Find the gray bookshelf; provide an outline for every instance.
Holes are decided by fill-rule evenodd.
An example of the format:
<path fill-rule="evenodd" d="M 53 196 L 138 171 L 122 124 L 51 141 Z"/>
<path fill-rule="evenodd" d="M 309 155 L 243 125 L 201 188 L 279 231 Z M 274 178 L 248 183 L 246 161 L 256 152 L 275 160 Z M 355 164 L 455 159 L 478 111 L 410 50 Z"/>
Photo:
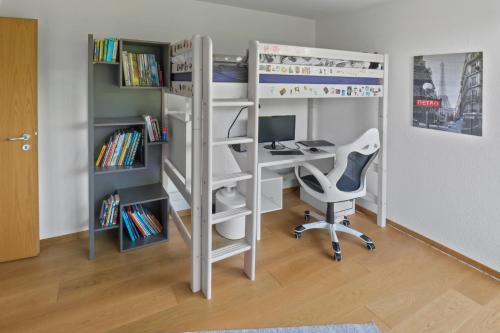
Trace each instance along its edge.
<path fill-rule="evenodd" d="M 169 75 L 168 57 L 170 45 L 166 43 L 123 39 L 119 39 L 117 62 L 94 62 L 94 35 L 88 35 L 88 112 L 89 174 L 89 259 L 95 259 L 95 243 L 100 234 L 109 233 L 116 234 L 117 248 L 123 252 L 168 241 L 168 196 L 162 186 L 161 156 L 162 143 L 149 141 L 145 122 L 143 115 L 148 114 L 158 119 L 162 125 L 162 91 L 170 83 L 165 79 L 162 87 L 133 87 L 125 86 L 122 73 L 121 52 L 154 53 L 167 79 Z M 120 210 L 130 205 L 141 204 L 150 209 L 164 227 L 162 233 L 131 242 L 119 213 L 118 224 L 104 228 L 100 224 L 98 218 L 102 200 L 115 193 L 120 195 Z M 115 130 L 133 128 L 144 134 L 134 163 L 130 166 L 96 167 L 95 163 L 101 147 Z"/>

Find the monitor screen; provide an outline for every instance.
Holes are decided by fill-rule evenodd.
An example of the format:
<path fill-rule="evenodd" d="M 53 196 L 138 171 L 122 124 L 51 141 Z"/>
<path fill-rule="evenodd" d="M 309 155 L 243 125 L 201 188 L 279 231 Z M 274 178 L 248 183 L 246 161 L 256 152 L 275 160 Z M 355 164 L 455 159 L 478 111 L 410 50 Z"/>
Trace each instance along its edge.
<path fill-rule="evenodd" d="M 259 143 L 279 141 L 295 140 L 295 115 L 288 115 L 286 116 L 277 116 L 259 117 Z"/>

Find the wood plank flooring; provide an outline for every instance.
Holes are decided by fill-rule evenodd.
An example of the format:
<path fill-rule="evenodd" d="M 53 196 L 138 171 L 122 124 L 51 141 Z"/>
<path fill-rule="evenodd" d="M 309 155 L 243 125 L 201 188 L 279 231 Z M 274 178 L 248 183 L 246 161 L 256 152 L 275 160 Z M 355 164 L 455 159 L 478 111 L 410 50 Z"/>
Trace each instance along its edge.
<path fill-rule="evenodd" d="M 191 294 L 189 287 L 189 253 L 175 227 L 171 224 L 172 239 L 169 243 L 124 254 L 119 253 L 112 237 L 102 236 L 97 241 L 97 261 L 87 261 L 87 241 L 84 236 L 43 242 L 40 257 L 0 265 L 0 332 L 175 332 L 220 329 L 274 327 L 334 323 L 358 323 L 374 321 L 383 332 L 500 332 L 500 282 L 493 279 L 392 228 L 379 229 L 366 215 L 358 213 L 351 218 L 353 227 L 363 231 L 376 241 L 377 250 L 369 253 L 358 240 L 340 234 L 343 262 L 337 263 L 332 258 L 329 233 L 321 231 L 309 231 L 299 240 L 294 239 L 291 232 L 294 226 L 301 223 L 303 211 L 309 207 L 300 201 L 296 192 L 285 194 L 285 210 L 263 215 L 263 239 L 258 243 L 257 281 L 248 281 L 242 270 L 243 255 L 217 263 L 214 267 L 213 300 L 207 301 L 199 294 Z"/>

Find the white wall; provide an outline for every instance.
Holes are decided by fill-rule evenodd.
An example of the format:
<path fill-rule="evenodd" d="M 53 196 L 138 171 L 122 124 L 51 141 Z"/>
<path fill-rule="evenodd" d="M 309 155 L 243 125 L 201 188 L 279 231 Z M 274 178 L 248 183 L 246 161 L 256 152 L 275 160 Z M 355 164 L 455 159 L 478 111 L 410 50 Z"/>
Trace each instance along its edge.
<path fill-rule="evenodd" d="M 397 1 L 349 14 L 322 19 L 316 23 L 317 46 L 358 51 L 379 51 L 390 55 L 388 158 L 388 217 L 400 224 L 494 269 L 500 270 L 500 219 L 498 211 L 500 180 L 500 113 L 497 108 L 500 103 L 500 75 L 499 71 L 500 45 L 497 38 L 500 34 L 500 2 L 496 0 L 459 1 L 453 0 L 421 0 L 417 1 Z M 484 105 L 483 138 L 416 128 L 412 128 L 412 56 L 419 55 L 461 52 L 484 51 Z M 371 124 L 375 124 L 375 117 L 364 110 L 365 104 L 357 105 L 349 101 L 321 103 L 321 134 L 327 136 L 332 133 L 332 139 L 340 143 L 352 139 Z M 346 126 L 344 119 L 355 127 Z"/>
<path fill-rule="evenodd" d="M 41 239 L 88 229 L 87 121 L 87 34 L 92 33 L 97 36 L 114 36 L 147 40 L 174 41 L 198 33 L 210 35 L 214 41 L 216 52 L 225 53 L 244 54 L 249 40 L 254 39 L 270 42 L 314 45 L 314 22 L 310 20 L 210 4 L 188 0 L 152 0 L 132 1 L 110 0 L 4 0 L 0 5 L 0 16 L 39 18 L 39 157 L 40 189 L 40 227 Z"/>

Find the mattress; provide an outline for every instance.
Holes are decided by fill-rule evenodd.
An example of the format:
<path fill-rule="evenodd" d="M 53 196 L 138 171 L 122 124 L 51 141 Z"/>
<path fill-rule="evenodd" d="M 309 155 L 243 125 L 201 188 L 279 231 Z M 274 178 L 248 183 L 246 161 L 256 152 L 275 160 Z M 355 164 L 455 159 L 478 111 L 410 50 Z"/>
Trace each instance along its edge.
<path fill-rule="evenodd" d="M 213 82 L 220 82 L 243 83 L 247 83 L 248 79 L 248 70 L 247 66 L 239 64 L 217 63 L 214 62 L 213 67 Z M 191 81 L 192 76 L 190 71 L 183 73 L 176 73 L 172 74 L 172 81 Z"/>

